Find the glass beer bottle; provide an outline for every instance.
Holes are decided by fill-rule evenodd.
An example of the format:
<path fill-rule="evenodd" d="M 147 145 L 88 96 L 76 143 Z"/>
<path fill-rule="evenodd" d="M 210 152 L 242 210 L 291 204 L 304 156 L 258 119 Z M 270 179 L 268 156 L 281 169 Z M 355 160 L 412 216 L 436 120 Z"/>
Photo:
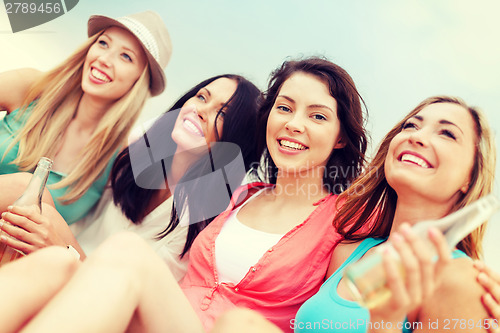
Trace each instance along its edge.
<path fill-rule="evenodd" d="M 374 252 L 368 255 L 357 262 L 347 267 L 344 276 L 347 284 L 355 300 L 363 306 L 369 308 L 373 308 L 384 302 L 392 295 L 387 285 L 385 270 L 382 261 L 382 253 L 388 248 L 389 252 L 395 259 L 399 261 L 399 269 L 404 277 L 404 269 L 400 261 L 399 255 L 389 241 L 384 244 L 378 246 Z M 427 241 L 427 245 L 434 250 L 434 246 L 427 237 L 429 228 L 434 227 L 440 230 L 443 234 L 450 248 L 454 248 L 456 244 L 489 219 L 493 213 L 497 211 L 500 207 L 500 202 L 492 193 L 440 219 L 434 220 L 421 221 L 412 227 L 413 231 Z"/>
<path fill-rule="evenodd" d="M 31 179 L 25 191 L 13 204 L 13 206 L 34 206 L 41 213 L 42 201 L 42 197 L 49 173 L 53 163 L 51 159 L 44 157 L 42 157 L 38 163 Z M 0 242 L 0 266 L 6 263 L 14 260 L 25 254 L 8 246 Z"/>

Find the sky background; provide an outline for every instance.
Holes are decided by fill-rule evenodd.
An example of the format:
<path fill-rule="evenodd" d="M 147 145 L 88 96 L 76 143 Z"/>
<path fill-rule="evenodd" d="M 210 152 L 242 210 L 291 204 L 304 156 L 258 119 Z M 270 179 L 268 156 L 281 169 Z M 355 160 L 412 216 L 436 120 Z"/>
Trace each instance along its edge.
<path fill-rule="evenodd" d="M 500 126 L 500 21 L 498 17 L 500 2 L 495 0 L 381 0 L 377 1 L 367 0 L 342 1 L 338 0 L 260 0 L 246 1 L 224 0 L 143 0 L 134 2 L 113 0 L 80 0 L 76 7 L 57 19 L 22 32 L 12 33 L 4 6 L 0 4 L 0 71 L 24 67 L 32 67 L 47 70 L 58 64 L 86 39 L 86 21 L 92 13 L 117 17 L 144 10 L 154 10 L 162 16 L 169 30 L 173 44 L 173 54 L 166 71 L 168 83 L 165 93 L 148 101 L 140 120 L 146 120 L 166 110 L 176 98 L 198 82 L 211 76 L 224 73 L 241 74 L 253 81 L 260 89 L 265 89 L 270 72 L 287 59 L 315 55 L 325 56 L 348 71 L 356 83 L 369 111 L 368 128 L 371 133 L 371 152 L 375 149 L 385 133 L 400 119 L 426 97 L 441 94 L 460 96 L 468 103 L 484 109 L 495 132 L 497 145 Z M 486 262 L 500 272 L 500 242 L 496 241 L 500 234 L 500 212 L 491 219 L 485 242 Z"/>

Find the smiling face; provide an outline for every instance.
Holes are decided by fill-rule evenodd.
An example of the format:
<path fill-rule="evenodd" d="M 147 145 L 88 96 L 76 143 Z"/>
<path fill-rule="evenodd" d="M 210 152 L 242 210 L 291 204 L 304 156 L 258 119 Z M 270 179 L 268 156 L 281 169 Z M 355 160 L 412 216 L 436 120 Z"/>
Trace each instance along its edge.
<path fill-rule="evenodd" d="M 268 150 L 275 164 L 280 171 L 299 173 L 308 171 L 315 168 L 325 166 L 333 150 L 342 147 L 340 140 L 340 123 L 337 117 L 337 101 L 331 96 L 327 84 L 315 76 L 298 71 L 284 82 L 273 105 L 267 121 L 266 141 Z"/>
<path fill-rule="evenodd" d="M 227 78 L 219 78 L 199 90 L 196 95 L 187 100 L 180 112 L 173 129 L 172 134 L 172 138 L 178 146 L 178 151 L 187 150 L 207 145 L 207 143 L 217 141 L 216 132 L 215 127 L 220 137 L 222 133 L 224 110 L 221 110 L 235 92 L 238 84 L 235 80 Z M 217 117 L 219 111 L 221 114 Z"/>
<path fill-rule="evenodd" d="M 390 144 L 385 163 L 385 175 L 390 186 L 395 190 L 399 197 L 408 193 L 415 194 L 422 197 L 426 197 L 434 202 L 445 203 L 449 205 L 455 203 L 461 192 L 465 193 L 468 189 L 471 171 L 474 164 L 476 135 L 474 122 L 468 110 L 458 104 L 448 103 L 437 103 L 428 105 L 404 123 L 401 132 L 394 137 Z"/>
<path fill-rule="evenodd" d="M 146 56 L 139 42 L 132 34 L 125 30 L 117 27 L 111 27 L 106 30 L 89 49 L 84 64 L 83 69 L 81 86 L 84 93 L 100 100 L 104 103 L 110 103 L 120 98 L 128 92 L 140 76 L 143 71 L 147 61 Z"/>

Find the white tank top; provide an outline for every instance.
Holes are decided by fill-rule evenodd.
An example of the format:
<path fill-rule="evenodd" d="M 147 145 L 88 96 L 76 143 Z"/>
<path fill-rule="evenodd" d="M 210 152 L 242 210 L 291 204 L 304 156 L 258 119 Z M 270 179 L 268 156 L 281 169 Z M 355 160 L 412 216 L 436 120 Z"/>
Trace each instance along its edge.
<path fill-rule="evenodd" d="M 256 193 L 243 204 L 232 212 L 223 226 L 215 242 L 215 255 L 216 267 L 218 274 L 219 282 L 233 283 L 236 284 L 241 281 L 253 265 L 255 265 L 268 249 L 275 245 L 281 238 L 284 234 L 279 234 L 269 233 L 246 226 L 237 219 L 237 214 L 242 207 L 261 193 L 265 188 Z"/>

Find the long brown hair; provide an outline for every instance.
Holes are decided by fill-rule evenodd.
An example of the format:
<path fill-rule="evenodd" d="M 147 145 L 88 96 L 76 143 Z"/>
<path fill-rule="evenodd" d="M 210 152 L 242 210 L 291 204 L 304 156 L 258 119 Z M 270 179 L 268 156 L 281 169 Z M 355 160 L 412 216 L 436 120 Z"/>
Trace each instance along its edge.
<path fill-rule="evenodd" d="M 335 225 L 339 233 L 348 241 L 358 241 L 369 237 L 380 238 L 389 236 L 395 212 L 397 200 L 397 194 L 388 184 L 384 172 L 384 166 L 390 143 L 395 136 L 400 132 L 404 123 L 427 106 L 436 103 L 450 103 L 462 106 L 470 113 L 474 121 L 476 137 L 476 148 L 473 168 L 471 172 L 470 182 L 468 191 L 460 197 L 451 209 L 450 213 L 459 209 L 491 192 L 493 187 L 496 158 L 496 151 L 490 128 L 485 117 L 481 111 L 468 105 L 460 98 L 445 96 L 438 96 L 425 99 L 390 131 L 383 140 L 375 156 L 365 171 L 339 198 L 339 204 L 344 202 L 337 215 Z M 470 234 L 456 246 L 474 259 L 482 256 L 482 242 L 485 224 Z M 371 222 L 366 226 L 367 221 Z"/>

